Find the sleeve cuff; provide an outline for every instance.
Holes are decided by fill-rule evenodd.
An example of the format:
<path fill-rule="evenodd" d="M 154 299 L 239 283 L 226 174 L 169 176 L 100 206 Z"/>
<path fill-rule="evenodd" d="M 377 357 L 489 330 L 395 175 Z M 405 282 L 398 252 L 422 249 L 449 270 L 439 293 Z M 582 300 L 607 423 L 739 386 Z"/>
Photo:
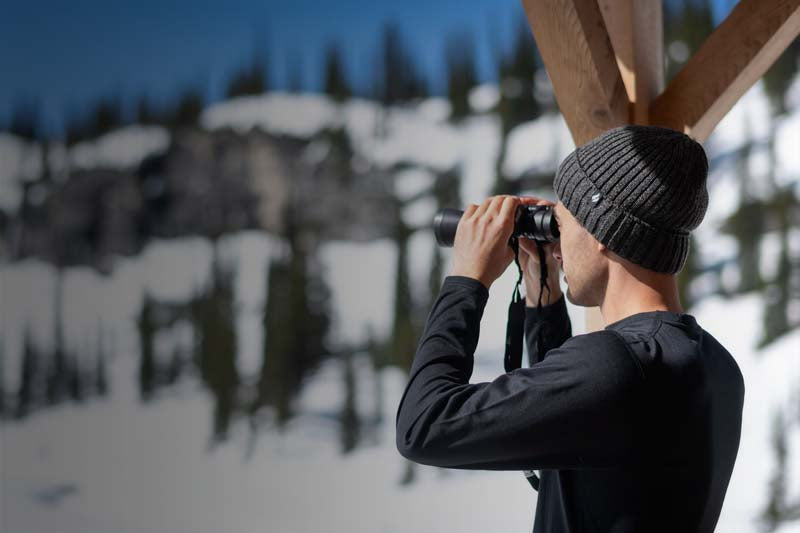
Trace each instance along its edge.
<path fill-rule="evenodd" d="M 443 286 L 448 285 L 461 287 L 470 290 L 479 296 L 480 300 L 485 303 L 488 299 L 489 294 L 489 290 L 483 283 L 476 279 L 465 276 L 455 275 L 448 275 L 443 282 Z"/>
<path fill-rule="evenodd" d="M 537 309 L 534 303 L 532 307 L 526 304 L 526 320 L 543 321 L 547 321 L 561 318 L 567 314 L 566 300 L 563 292 L 561 297 L 553 303 L 546 305 L 542 305 L 541 309 Z"/>

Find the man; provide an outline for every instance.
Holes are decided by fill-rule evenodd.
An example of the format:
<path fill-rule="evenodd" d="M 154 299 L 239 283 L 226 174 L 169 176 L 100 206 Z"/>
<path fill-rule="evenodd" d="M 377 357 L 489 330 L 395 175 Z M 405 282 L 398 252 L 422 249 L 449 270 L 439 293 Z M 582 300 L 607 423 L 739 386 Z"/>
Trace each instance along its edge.
<path fill-rule="evenodd" d="M 571 153 L 559 167 L 553 184 L 559 202 L 498 195 L 465 210 L 455 236 L 452 268 L 429 315 L 397 413 L 395 442 L 401 455 L 419 463 L 453 468 L 495 470 L 541 470 L 533 532 L 713 532 L 738 452 L 744 392 L 743 377 L 731 354 L 680 307 L 675 278 L 688 254 L 689 232 L 701 223 L 707 207 L 707 160 L 702 146 L 684 134 L 660 127 L 626 126 L 609 131 Z M 551 291 L 537 310 L 540 270 L 534 242 L 521 242 L 520 258 L 526 290 L 525 334 L 530 366 L 501 375 L 491 382 L 469 384 L 480 321 L 491 285 L 514 260 L 508 243 L 519 203 L 552 204 L 560 228 L 560 241 L 546 246 Z M 600 306 L 605 329 L 573 337 L 565 301 L 558 282 L 558 267 L 564 269 L 568 300 L 579 306 Z"/>

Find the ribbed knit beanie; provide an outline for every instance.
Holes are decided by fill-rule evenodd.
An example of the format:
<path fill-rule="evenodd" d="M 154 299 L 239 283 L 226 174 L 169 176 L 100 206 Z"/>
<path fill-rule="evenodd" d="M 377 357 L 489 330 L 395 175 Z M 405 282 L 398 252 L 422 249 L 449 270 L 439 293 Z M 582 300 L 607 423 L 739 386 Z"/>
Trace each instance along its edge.
<path fill-rule="evenodd" d="M 704 149 L 699 143 L 681 132 L 657 126 L 627 125 L 610 130 L 573 151 L 559 166 L 554 182 L 554 190 L 559 200 L 582 225 L 600 242 L 625 259 L 654 271 L 675 274 L 682 270 L 689 251 L 689 235 L 703 220 L 708 204 L 706 184 L 708 164 Z"/>

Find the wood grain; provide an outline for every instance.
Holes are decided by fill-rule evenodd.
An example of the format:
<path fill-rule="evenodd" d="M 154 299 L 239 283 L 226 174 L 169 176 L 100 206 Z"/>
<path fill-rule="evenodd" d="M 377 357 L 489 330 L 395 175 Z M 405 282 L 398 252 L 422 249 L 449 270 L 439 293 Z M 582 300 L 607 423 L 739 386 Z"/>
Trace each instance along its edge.
<path fill-rule="evenodd" d="M 673 128 L 691 135 L 700 142 L 705 141 L 717 124 L 747 90 L 759 79 L 800 32 L 800 0 L 741 0 L 669 84 L 666 90 L 650 105 L 650 123 Z"/>

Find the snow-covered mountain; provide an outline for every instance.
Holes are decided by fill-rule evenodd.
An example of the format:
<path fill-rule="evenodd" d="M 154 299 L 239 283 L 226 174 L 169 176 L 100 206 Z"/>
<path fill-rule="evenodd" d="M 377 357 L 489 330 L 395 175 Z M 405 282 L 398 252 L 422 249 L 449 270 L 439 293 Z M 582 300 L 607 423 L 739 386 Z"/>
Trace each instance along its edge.
<path fill-rule="evenodd" d="M 152 240 L 137 257 L 115 257 L 109 276 L 79 266 L 65 270 L 63 308 L 66 343 L 93 365 L 93 340 L 99 327 L 114 339 L 110 396 L 81 405 L 59 405 L 19 422 L 5 421 L 0 429 L 0 467 L 3 473 L 3 523 L 12 531 L 264 531 L 437 531 L 529 530 L 536 498 L 520 473 L 451 471 L 422 467 L 414 485 L 398 485 L 406 461 L 394 450 L 394 416 L 406 376 L 393 367 L 374 377 L 366 354 L 354 357 L 358 384 L 383 383 L 382 400 L 370 386 L 358 385 L 357 408 L 366 418 L 381 404 L 384 422 L 369 444 L 346 456 L 338 454 L 337 423 L 319 415 L 337 409 L 345 399 L 338 360 L 329 360 L 304 387 L 297 415 L 284 433 L 263 431 L 254 439 L 244 423 L 235 426 L 229 442 L 210 453 L 206 445 L 211 425 L 209 398 L 199 385 L 185 381 L 151 404 L 139 404 L 135 383 L 138 340 L 134 322 L 145 292 L 165 301 L 184 301 L 209 279 L 212 249 L 206 238 Z M 431 185 L 437 173 L 460 169 L 459 193 L 464 204 L 481 202 L 491 191 L 501 144 L 499 119 L 491 110 L 498 91 L 482 85 L 469 98 L 476 113 L 459 122 L 450 122 L 448 101 L 437 98 L 387 110 L 370 101 L 354 99 L 339 105 L 322 95 L 270 93 L 213 104 L 201 114 L 200 125 L 209 132 L 228 131 L 244 137 L 256 130 L 309 141 L 303 156 L 312 162 L 324 158 L 328 145 L 316 139 L 323 130 L 345 130 L 354 149 L 354 164 L 391 173 L 396 197 L 408 200 Z M 788 419 L 787 500 L 800 502 L 800 330 L 795 330 L 759 352 L 754 346 L 762 328 L 763 294 L 752 292 L 731 298 L 707 297 L 688 311 L 734 355 L 746 379 L 745 411 L 740 451 L 718 527 L 721 532 L 753 532 L 757 515 L 764 509 L 775 462 L 771 441 L 773 414 L 780 408 Z M 741 185 L 728 154 L 754 142 L 747 164 L 755 190 L 768 194 L 765 144 L 774 130 L 777 162 L 776 184 L 791 185 L 800 199 L 800 155 L 800 107 L 772 124 L 760 82 L 737 103 L 706 143 L 711 164 L 708 214 L 696 233 L 700 265 L 725 264 L 719 282 L 732 291 L 737 281 L 737 240 L 720 233 L 721 223 L 739 207 Z M 333 294 L 334 337 L 338 342 L 363 343 L 370 329 L 384 336 L 391 328 L 397 249 L 388 238 L 365 242 L 333 241 L 322 244 L 320 258 Z M 55 268 L 36 259 L 0 264 L 4 390 L 18 388 L 25 328 L 30 324 L 37 342 L 46 348 L 53 339 Z M 285 253 L 285 241 L 266 232 L 248 230 L 225 235 L 219 243 L 221 254 L 237 266 L 235 296 L 237 306 L 238 366 L 243 376 L 255 376 L 261 361 L 261 317 L 268 260 Z M 49 165 L 62 176 L 73 169 L 110 168 L 130 171 L 150 156 L 164 153 L 175 139 L 163 128 L 132 126 L 71 147 L 49 146 Z M 514 128 L 508 136 L 502 171 L 513 178 L 530 171 L 551 171 L 575 147 L 561 116 L 552 114 Z M 501 372 L 507 307 L 517 275 L 510 269 L 492 286 L 482 325 L 472 382 L 491 380 Z M 12 213 L 19 204 L 22 183 L 35 179 L 42 169 L 43 147 L 0 133 L 0 208 Z M 434 244 L 431 230 L 416 231 L 409 244 L 412 290 L 424 295 Z M 414 228 L 431 222 L 437 204 L 425 195 L 404 207 L 401 216 Z M 762 267 L 768 280 L 780 251 L 773 232 L 762 239 Z M 190 334 L 178 327 L 157 339 L 162 352 L 193 342 Z M 585 331 L 584 310 L 567 303 L 575 335 Z M 693 286 L 699 295 L 715 288 L 716 280 L 701 275 Z M 800 228 L 790 230 L 792 256 L 800 260 Z M 528 192 L 555 200 L 552 190 Z M 778 531 L 800 531 L 800 520 Z M 791 313 L 800 321 L 800 302 L 795 301 Z"/>

